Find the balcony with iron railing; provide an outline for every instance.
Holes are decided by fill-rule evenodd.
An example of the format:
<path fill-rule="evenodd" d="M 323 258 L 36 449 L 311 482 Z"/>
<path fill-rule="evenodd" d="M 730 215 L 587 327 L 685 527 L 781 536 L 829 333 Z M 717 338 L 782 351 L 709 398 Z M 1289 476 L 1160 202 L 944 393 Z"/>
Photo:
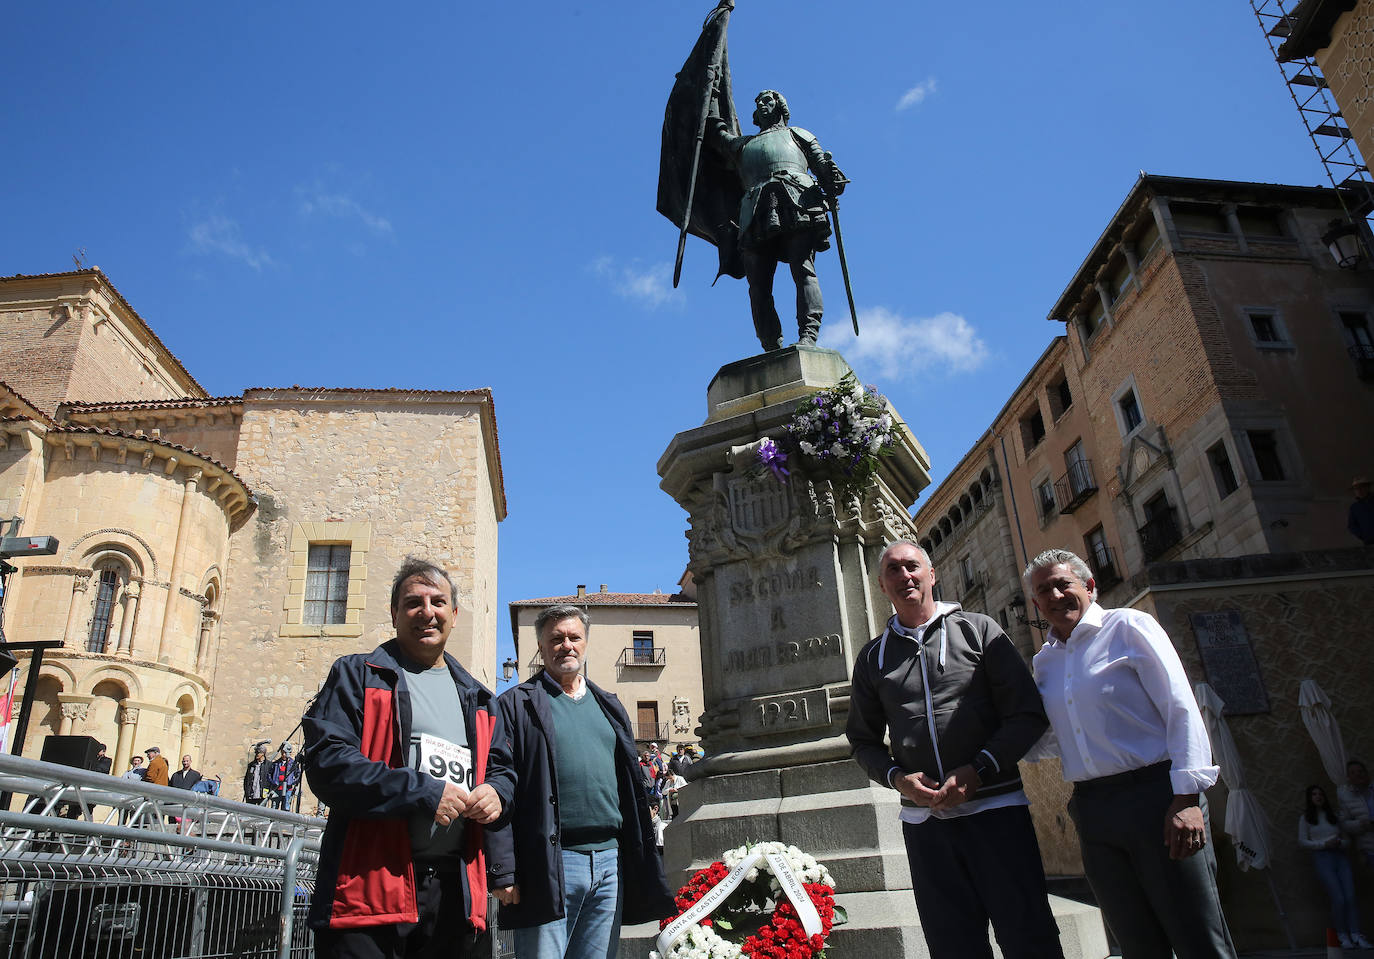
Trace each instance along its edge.
<path fill-rule="evenodd" d="M 1176 511 L 1171 507 L 1156 514 L 1142 526 L 1138 530 L 1144 557 L 1148 563 L 1156 560 L 1181 541 L 1182 533 L 1177 520 Z"/>
<path fill-rule="evenodd" d="M 1088 560 L 1090 566 L 1094 574 L 1094 580 L 1099 590 L 1108 590 L 1123 581 L 1124 576 L 1113 550 L 1109 547 L 1102 546 L 1093 548 Z"/>
<path fill-rule="evenodd" d="M 639 742 L 662 742 L 669 738 L 670 722 L 650 723 L 636 721 L 633 725 L 635 739 Z"/>
<path fill-rule="evenodd" d="M 666 665 L 666 649 L 662 647 L 645 648 L 641 647 L 625 647 L 616 662 L 617 667 L 661 667 Z"/>
<path fill-rule="evenodd" d="M 1097 491 L 1098 487 L 1094 477 L 1090 460 L 1082 459 L 1070 463 L 1066 472 L 1054 484 L 1055 494 L 1060 514 L 1069 514 L 1073 512 Z"/>

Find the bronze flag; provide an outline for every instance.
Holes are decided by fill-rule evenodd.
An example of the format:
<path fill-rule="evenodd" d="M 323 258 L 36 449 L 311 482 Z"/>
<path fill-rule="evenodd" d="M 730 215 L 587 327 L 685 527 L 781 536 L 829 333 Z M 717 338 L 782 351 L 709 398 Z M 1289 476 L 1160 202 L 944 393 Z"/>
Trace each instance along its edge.
<path fill-rule="evenodd" d="M 745 274 L 738 247 L 738 213 L 743 192 L 739 177 L 710 146 L 702 147 L 703 105 L 715 99 L 717 111 L 731 133 L 738 135 L 741 127 L 734 107 L 725 33 L 734 0 L 722 0 L 705 21 L 701 35 L 676 78 L 667 104 L 663 126 L 657 210 L 681 228 L 685 222 L 686 230 L 718 247 L 720 274 L 744 279 Z M 686 216 L 689 193 L 692 197 L 690 218 Z M 696 168 L 695 190 L 691 188 L 694 161 Z"/>

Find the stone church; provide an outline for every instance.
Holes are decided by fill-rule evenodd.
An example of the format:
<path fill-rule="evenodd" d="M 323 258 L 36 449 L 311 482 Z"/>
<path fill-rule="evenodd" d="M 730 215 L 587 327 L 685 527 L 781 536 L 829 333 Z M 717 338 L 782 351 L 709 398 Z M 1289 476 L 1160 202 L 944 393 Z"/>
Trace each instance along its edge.
<path fill-rule="evenodd" d="M 0 519 L 21 518 L 20 535 L 57 537 L 58 554 L 17 560 L 5 597 L 4 628 L 9 641 L 64 640 L 43 657 L 23 755 L 37 757 L 50 734 L 87 734 L 105 743 L 119 773 L 132 755 L 156 744 L 174 765 L 187 752 L 206 776 L 222 775 L 227 797 L 242 798 L 238 781 L 255 741 L 286 741 L 336 656 L 369 649 L 390 636 L 390 577 L 406 554 L 428 557 L 449 571 L 459 590 L 459 613 L 449 648 L 488 687 L 495 681 L 497 529 L 507 510 L 493 401 L 487 389 L 441 391 L 345 388 L 251 388 L 236 396 L 211 397 L 97 267 L 56 274 L 0 278 Z"/>

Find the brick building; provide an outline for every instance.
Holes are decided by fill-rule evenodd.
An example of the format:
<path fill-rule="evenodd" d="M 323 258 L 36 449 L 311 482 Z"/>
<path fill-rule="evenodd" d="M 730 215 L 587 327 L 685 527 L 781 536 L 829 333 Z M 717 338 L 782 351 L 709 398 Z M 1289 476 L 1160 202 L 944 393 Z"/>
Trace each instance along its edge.
<path fill-rule="evenodd" d="M 572 604 L 586 609 L 591 623 L 584 676 L 618 696 L 629 714 L 637 740 L 642 746 L 654 741 L 667 751 L 669 744 L 700 742 L 695 729 L 704 704 L 697 602 L 690 577 L 685 577 L 678 593 L 616 593 L 604 585 L 595 593 L 580 585 L 574 594 L 510 602 L 511 631 L 523 677 L 535 675 L 543 666 L 532 624 L 543 609 L 556 604 Z"/>
<path fill-rule="evenodd" d="M 1104 606 L 1133 606 L 1153 613 L 1172 635 L 1192 680 L 1211 683 L 1223 700 L 1253 788 L 1273 824 L 1274 878 L 1301 942 L 1320 932 L 1326 908 L 1295 837 L 1303 784 L 1326 779 L 1296 707 L 1298 684 L 1312 677 L 1333 697 L 1351 755 L 1369 755 L 1374 727 L 1368 660 L 1344 640 L 1365 636 L 1374 601 L 1374 557 L 1345 529 L 1351 479 L 1374 472 L 1374 368 L 1366 358 L 1374 325 L 1374 271 L 1367 260 L 1353 270 L 1338 268 L 1320 237 L 1341 206 L 1333 190 L 1141 175 L 1056 302 L 1048 318 L 1064 325 L 984 434 L 915 515 L 923 541 L 941 575 L 943 597 L 997 617 L 1027 655 L 1044 640 L 1018 577 L 1027 560 L 1049 546 L 1074 549 L 1094 567 Z M 1211 796 L 1225 902 L 1241 948 L 1279 945 L 1284 939 L 1263 874 L 1241 873 L 1222 830 L 1227 790 L 1219 785 Z M 1029 767 L 1027 781 L 1049 870 L 1071 874 L 1081 870 L 1056 768 Z"/>
<path fill-rule="evenodd" d="M 492 398 L 487 390 L 251 389 L 233 397 L 210 397 L 97 268 L 52 275 L 0 279 L 0 517 L 20 516 L 25 534 L 57 536 L 58 556 L 22 561 L 6 597 L 6 631 L 12 640 L 65 639 L 65 648 L 47 654 L 42 667 L 24 754 L 36 757 L 51 733 L 89 734 L 107 744 L 121 772 L 130 754 L 156 744 L 171 758 L 189 752 L 203 773 L 223 775 L 233 798 L 251 742 L 286 740 L 335 656 L 371 648 L 390 636 L 390 577 L 406 554 L 424 555 L 448 569 L 459 587 L 459 613 L 449 648 L 482 682 L 495 683 L 497 524 L 507 514 Z"/>

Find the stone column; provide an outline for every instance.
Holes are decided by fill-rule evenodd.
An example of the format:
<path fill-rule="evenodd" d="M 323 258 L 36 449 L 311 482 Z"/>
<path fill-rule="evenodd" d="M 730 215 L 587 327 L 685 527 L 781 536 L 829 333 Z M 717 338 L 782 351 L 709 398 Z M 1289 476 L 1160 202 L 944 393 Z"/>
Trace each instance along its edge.
<path fill-rule="evenodd" d="M 1112 301 L 1105 283 L 1100 277 L 1094 280 L 1094 286 L 1104 311 L 1104 323 L 1110 326 L 1113 322 L 1112 307 Z"/>
<path fill-rule="evenodd" d="M 162 627 L 157 644 L 155 659 L 159 663 L 164 661 L 164 655 L 170 635 L 174 629 L 175 613 L 179 592 L 187 544 L 192 534 L 190 529 L 192 508 L 202 474 L 201 469 L 193 469 L 188 472 L 184 485 L 176 539 L 169 578 L 168 594 Z"/>
<path fill-rule="evenodd" d="M 1229 231 L 1237 243 L 1237 249 L 1242 254 L 1249 254 L 1248 244 L 1238 216 L 1237 206 L 1233 203 L 1223 204 L 1223 213 L 1228 225 Z"/>
<path fill-rule="evenodd" d="M 89 705 L 87 702 L 60 702 L 61 718 L 58 734 L 63 736 L 72 735 L 84 728 L 84 724 L 87 717 Z M 79 722 L 80 726 L 75 725 Z"/>
<path fill-rule="evenodd" d="M 115 652 L 119 655 L 132 656 L 133 630 L 140 597 L 142 580 L 131 579 L 124 591 L 123 602 L 124 607 L 119 636 Z"/>
<path fill-rule="evenodd" d="M 88 587 L 91 571 L 82 570 L 73 573 L 72 595 L 64 630 L 64 642 L 69 648 L 84 649 L 84 640 L 76 635 L 76 631 L 79 627 L 80 614 L 85 608 L 85 594 Z"/>
<path fill-rule="evenodd" d="M 116 776 L 122 776 L 127 769 L 130 758 L 133 753 L 133 744 L 139 717 L 139 709 L 131 706 L 122 706 L 118 721 L 119 725 L 119 731 L 112 769 L 112 774 Z"/>
<path fill-rule="evenodd" d="M 206 609 L 202 611 L 200 628 L 198 641 L 194 656 L 194 666 L 197 672 L 203 672 L 209 657 L 209 652 L 214 626 L 219 617 L 218 613 L 213 610 Z"/>

